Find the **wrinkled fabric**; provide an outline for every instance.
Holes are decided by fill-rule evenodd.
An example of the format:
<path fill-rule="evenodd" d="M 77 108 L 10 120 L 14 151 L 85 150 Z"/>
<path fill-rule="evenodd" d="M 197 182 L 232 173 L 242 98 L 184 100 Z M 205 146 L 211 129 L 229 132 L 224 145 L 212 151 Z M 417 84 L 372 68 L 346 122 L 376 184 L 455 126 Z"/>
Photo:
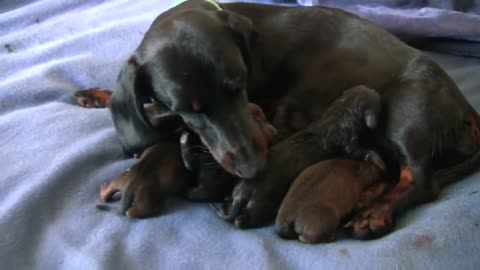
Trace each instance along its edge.
<path fill-rule="evenodd" d="M 438 1 L 434 0 L 428 1 L 420 0 L 309 0 L 297 0 L 300 4 L 308 6 L 317 5 L 339 8 L 354 13 L 379 25 L 400 37 L 408 43 L 416 47 L 452 54 L 480 57 L 480 0 L 446 0 Z"/>

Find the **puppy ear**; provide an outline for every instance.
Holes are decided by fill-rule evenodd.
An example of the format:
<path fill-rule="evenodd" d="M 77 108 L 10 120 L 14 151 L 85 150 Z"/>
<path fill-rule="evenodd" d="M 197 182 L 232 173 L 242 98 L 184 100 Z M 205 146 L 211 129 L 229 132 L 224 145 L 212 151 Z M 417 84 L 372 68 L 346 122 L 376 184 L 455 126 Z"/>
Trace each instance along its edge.
<path fill-rule="evenodd" d="M 237 44 L 239 45 L 241 50 L 244 61 L 248 62 L 249 51 L 254 43 L 258 36 L 258 32 L 256 31 L 252 21 L 248 18 L 242 15 L 231 12 L 229 11 L 223 10 L 218 12 L 219 16 L 224 20 L 227 26 L 231 29 Z"/>
<path fill-rule="evenodd" d="M 155 94 L 151 85 L 151 79 L 145 66 L 139 66 L 137 69 L 136 76 L 134 81 L 135 103 L 136 110 L 144 124 L 156 130 L 161 130 L 166 133 L 170 132 L 172 133 L 184 122 L 180 115 L 168 109 L 169 108 L 160 101 L 155 99 Z M 145 106 L 145 100 L 149 100 L 152 101 L 152 105 Z"/>

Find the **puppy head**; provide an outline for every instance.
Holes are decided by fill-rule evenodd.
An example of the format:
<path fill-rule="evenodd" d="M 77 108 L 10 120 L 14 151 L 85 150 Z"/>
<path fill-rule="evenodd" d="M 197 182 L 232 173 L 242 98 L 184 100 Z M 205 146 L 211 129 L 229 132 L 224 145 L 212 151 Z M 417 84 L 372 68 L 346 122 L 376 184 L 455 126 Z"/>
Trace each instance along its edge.
<path fill-rule="evenodd" d="M 192 9 L 177 13 L 169 22 L 158 25 L 153 25 L 142 45 L 148 68 L 155 97 L 171 110 L 182 117 L 186 125 L 196 132 L 215 158 L 228 172 L 244 178 L 251 178 L 264 168 L 266 161 L 266 142 L 263 138 L 262 131 L 253 118 L 247 104 L 248 56 L 254 30 L 252 24 L 247 18 L 225 11 L 217 11 Z M 159 38 L 162 42 L 153 42 Z"/>
<path fill-rule="evenodd" d="M 364 120 L 367 127 L 372 129 L 377 127 L 380 113 L 382 105 L 381 97 L 375 90 L 362 85 L 360 85 L 345 91 L 344 96 L 353 100 L 354 107 L 360 110 L 357 115 L 363 115 Z"/>

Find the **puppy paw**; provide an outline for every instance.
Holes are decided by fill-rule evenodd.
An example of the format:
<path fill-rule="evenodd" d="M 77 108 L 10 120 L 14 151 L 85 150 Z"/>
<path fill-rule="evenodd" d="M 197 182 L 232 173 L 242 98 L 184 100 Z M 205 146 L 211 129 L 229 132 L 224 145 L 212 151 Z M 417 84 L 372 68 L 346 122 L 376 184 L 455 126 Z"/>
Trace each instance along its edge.
<path fill-rule="evenodd" d="M 112 92 L 106 89 L 100 88 L 91 88 L 89 89 L 76 91 L 74 94 L 77 104 L 82 107 L 89 108 L 104 108 L 108 106 L 110 102 Z"/>
<path fill-rule="evenodd" d="M 384 194 L 387 189 L 388 185 L 387 183 L 383 182 L 378 182 L 363 190 L 358 201 L 357 202 L 354 208 L 356 213 L 364 210 L 369 207 L 371 207 L 371 204 L 382 195 Z"/>
<path fill-rule="evenodd" d="M 125 215 L 130 218 L 148 218 L 160 215 L 163 211 L 163 204 L 159 202 L 157 203 L 159 204 L 152 204 L 148 206 L 136 206 L 136 205 L 129 208 L 125 211 Z"/>
<path fill-rule="evenodd" d="M 336 234 L 334 233 L 327 233 L 313 238 L 307 235 L 299 235 L 298 240 L 303 243 L 310 244 L 321 243 L 325 243 L 335 241 L 336 237 Z"/>
<path fill-rule="evenodd" d="M 287 239 L 298 239 L 300 242 L 313 244 L 314 243 L 322 243 L 334 241 L 336 237 L 336 231 L 339 224 L 339 219 L 332 208 L 325 206 L 309 205 L 294 208 L 288 207 L 285 209 L 281 208 L 277 216 L 275 224 L 275 230 L 280 237 Z"/>
<path fill-rule="evenodd" d="M 115 188 L 110 184 L 113 182 L 105 182 L 107 183 L 103 183 L 100 187 L 100 198 L 103 202 L 107 202 L 111 201 L 116 193 L 120 191 L 120 190 Z"/>
<path fill-rule="evenodd" d="M 235 187 L 231 197 L 225 200 L 222 207 L 217 211 L 217 215 L 224 220 L 234 223 L 236 227 L 242 229 L 253 228 L 267 225 L 273 222 L 275 217 L 275 211 L 278 206 L 273 205 L 271 200 L 267 200 L 268 196 L 260 191 L 262 190 L 255 186 L 259 184 L 258 182 L 242 181 Z"/>
<path fill-rule="evenodd" d="M 343 226 L 356 238 L 361 239 L 371 239 L 380 237 L 384 235 L 392 230 L 394 225 L 394 221 L 391 208 L 389 204 L 382 204 L 378 203 L 360 213 L 351 221 Z"/>

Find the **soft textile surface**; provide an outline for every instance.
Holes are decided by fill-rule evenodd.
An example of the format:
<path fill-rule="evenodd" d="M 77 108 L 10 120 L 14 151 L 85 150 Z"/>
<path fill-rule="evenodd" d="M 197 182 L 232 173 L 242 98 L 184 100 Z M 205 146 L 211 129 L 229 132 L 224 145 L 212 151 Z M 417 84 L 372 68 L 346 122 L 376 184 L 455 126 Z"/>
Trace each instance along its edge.
<path fill-rule="evenodd" d="M 462 55 L 473 56 L 480 57 L 480 0 L 433 0 L 429 1 L 421 0 L 298 0 L 298 3 L 309 6 L 312 5 L 320 5 L 341 8 L 373 21 L 384 27 L 394 33 L 400 35 L 411 43 L 423 48 Z"/>
<path fill-rule="evenodd" d="M 3 157 L 0 162 L 0 269 L 477 269 L 480 264 L 480 172 L 443 190 L 438 200 L 415 208 L 400 218 L 394 232 L 378 240 L 362 241 L 347 239 L 328 244 L 310 245 L 279 239 L 271 227 L 242 231 L 218 219 L 207 205 L 177 199 L 171 202 L 165 215 L 147 220 L 133 220 L 110 213 L 98 212 L 94 206 L 98 202 L 98 191 L 100 184 L 124 170 L 135 160 L 124 157 L 107 109 L 83 109 L 73 104 L 72 93 L 76 90 L 96 86 L 112 88 L 122 62 L 137 45 L 153 19 L 174 1 L 138 0 L 105 0 L 35 1 L 0 1 L 0 124 Z M 473 104 L 480 110 L 480 60 L 474 59 L 433 55 L 455 79 Z"/>

